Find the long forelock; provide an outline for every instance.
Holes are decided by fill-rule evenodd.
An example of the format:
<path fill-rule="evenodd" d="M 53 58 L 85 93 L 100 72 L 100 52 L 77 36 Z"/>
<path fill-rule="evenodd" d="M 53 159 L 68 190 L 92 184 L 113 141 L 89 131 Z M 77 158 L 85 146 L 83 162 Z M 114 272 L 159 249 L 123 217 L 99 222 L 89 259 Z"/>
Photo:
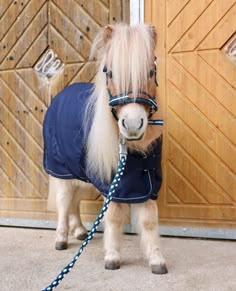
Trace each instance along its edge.
<path fill-rule="evenodd" d="M 153 63 L 154 41 L 149 30 L 147 25 L 139 25 L 133 26 L 119 25 L 119 27 L 115 27 L 113 35 L 108 48 L 107 61 L 107 65 L 110 70 L 112 70 L 112 78 L 113 84 L 117 91 L 121 92 L 132 90 L 135 95 L 140 88 L 147 89 L 148 76 Z"/>

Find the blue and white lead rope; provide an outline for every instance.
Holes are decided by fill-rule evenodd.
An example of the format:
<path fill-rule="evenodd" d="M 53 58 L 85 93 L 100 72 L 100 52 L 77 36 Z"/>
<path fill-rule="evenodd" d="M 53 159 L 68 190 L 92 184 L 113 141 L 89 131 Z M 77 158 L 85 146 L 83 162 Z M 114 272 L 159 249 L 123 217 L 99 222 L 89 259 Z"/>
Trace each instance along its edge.
<path fill-rule="evenodd" d="M 93 225 L 89 233 L 81 245 L 78 251 L 70 262 L 70 263 L 66 265 L 63 269 L 58 275 L 51 283 L 48 287 L 44 288 L 43 291 L 50 291 L 57 287 L 63 279 L 65 275 L 69 273 L 73 267 L 86 246 L 93 238 L 101 221 L 104 216 L 106 211 L 107 211 L 109 203 L 110 203 L 114 194 L 116 190 L 114 190 L 118 187 L 121 177 L 124 173 L 126 162 L 127 155 L 127 151 L 125 143 L 125 140 L 121 137 L 119 145 L 119 152 L 120 158 L 118 164 L 117 172 L 111 184 L 108 195 L 107 196 L 102 208 Z"/>

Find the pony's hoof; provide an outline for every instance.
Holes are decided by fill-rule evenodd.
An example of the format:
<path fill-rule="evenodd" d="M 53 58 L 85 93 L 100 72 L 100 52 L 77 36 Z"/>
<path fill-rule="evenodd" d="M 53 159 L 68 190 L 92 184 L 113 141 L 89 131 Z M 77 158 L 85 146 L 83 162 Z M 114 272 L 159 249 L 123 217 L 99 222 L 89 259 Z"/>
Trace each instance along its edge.
<path fill-rule="evenodd" d="M 67 249 L 68 245 L 67 242 L 56 242 L 55 247 L 56 250 L 63 250 Z"/>
<path fill-rule="evenodd" d="M 82 233 L 84 234 L 80 234 L 75 237 L 77 240 L 81 240 L 82 241 L 86 238 L 88 234 L 86 233 Z"/>
<path fill-rule="evenodd" d="M 153 275 L 154 274 L 159 274 L 159 275 L 168 273 L 168 270 L 165 264 L 160 264 L 162 265 L 152 265 L 151 267 Z"/>
<path fill-rule="evenodd" d="M 120 263 L 119 262 L 115 262 L 109 261 L 111 262 L 105 262 L 105 269 L 108 270 L 115 270 L 120 269 Z"/>
<path fill-rule="evenodd" d="M 79 240 L 83 240 L 87 237 L 88 233 L 85 227 L 81 226 L 78 227 L 73 230 L 75 231 L 72 231 L 73 236 L 77 239 Z"/>

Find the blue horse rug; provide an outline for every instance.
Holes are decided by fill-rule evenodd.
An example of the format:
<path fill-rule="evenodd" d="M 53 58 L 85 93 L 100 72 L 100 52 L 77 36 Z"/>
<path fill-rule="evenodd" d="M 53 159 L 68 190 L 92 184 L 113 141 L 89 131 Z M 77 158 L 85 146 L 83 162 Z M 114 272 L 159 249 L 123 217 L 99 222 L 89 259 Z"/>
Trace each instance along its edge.
<path fill-rule="evenodd" d="M 43 126 L 44 148 L 44 168 L 46 172 L 52 176 L 63 179 L 78 179 L 92 184 L 105 196 L 109 193 L 110 183 L 104 183 L 96 176 L 91 176 L 86 170 L 86 147 L 88 132 L 85 132 L 83 125 L 86 107 L 89 96 L 93 90 L 94 84 L 90 83 L 76 83 L 64 88 L 53 100 L 46 113 Z M 139 152 L 128 152 L 126 168 L 118 188 L 112 201 L 124 203 L 140 203 L 150 199 L 156 200 L 162 181 L 161 161 L 162 139 L 160 136 L 153 144 L 151 150 L 148 154 L 143 154 Z M 91 116 L 91 124 L 93 117 Z"/>

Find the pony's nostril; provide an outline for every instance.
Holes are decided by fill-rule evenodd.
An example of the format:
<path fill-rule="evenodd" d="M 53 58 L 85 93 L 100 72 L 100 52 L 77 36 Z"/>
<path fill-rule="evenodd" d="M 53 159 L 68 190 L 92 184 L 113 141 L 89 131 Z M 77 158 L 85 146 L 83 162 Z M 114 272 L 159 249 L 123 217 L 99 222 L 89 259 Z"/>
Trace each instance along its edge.
<path fill-rule="evenodd" d="M 128 129 L 127 125 L 125 123 L 125 119 L 122 119 L 122 126 L 126 129 Z"/>
<path fill-rule="evenodd" d="M 138 129 L 141 129 L 143 125 L 144 122 L 142 117 L 141 120 L 140 125 Z"/>

